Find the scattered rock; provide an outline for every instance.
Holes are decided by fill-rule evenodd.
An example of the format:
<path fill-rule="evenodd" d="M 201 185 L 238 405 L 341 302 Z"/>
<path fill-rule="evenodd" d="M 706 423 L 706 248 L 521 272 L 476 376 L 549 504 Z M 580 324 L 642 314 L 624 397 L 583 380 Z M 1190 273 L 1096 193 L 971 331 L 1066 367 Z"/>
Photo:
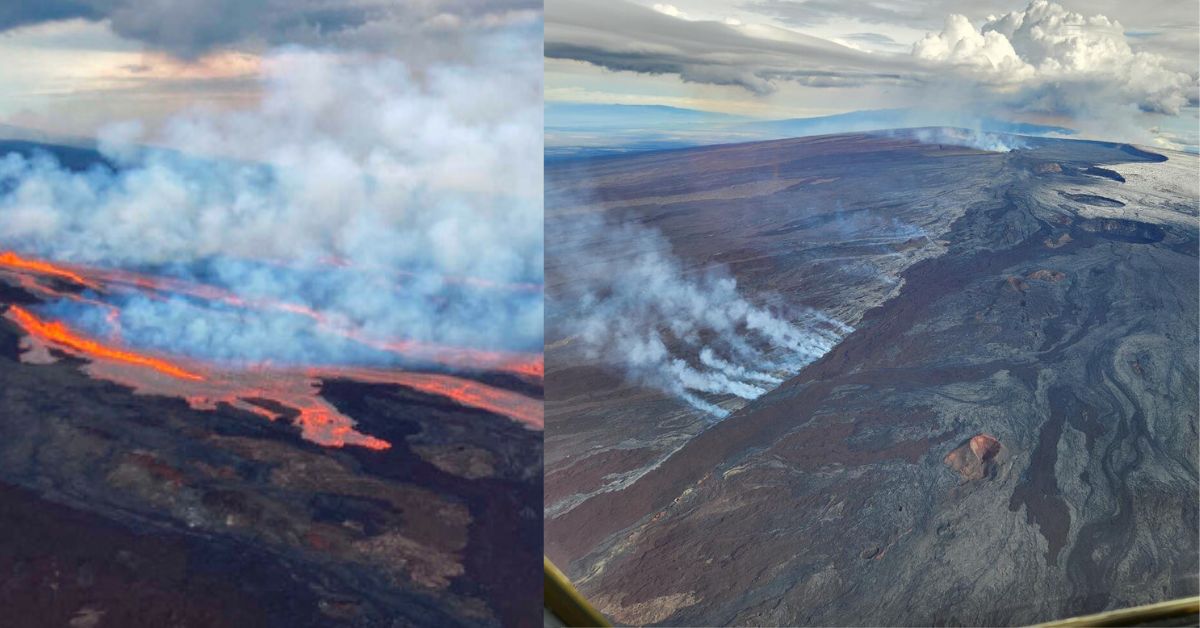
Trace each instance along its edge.
<path fill-rule="evenodd" d="M 621 595 L 606 595 L 598 596 L 593 600 L 599 609 L 608 616 L 623 624 L 638 625 L 646 625 L 663 621 L 679 610 L 696 604 L 702 600 L 692 591 L 665 595 L 643 601 L 625 603 Z"/>
<path fill-rule="evenodd" d="M 1034 172 L 1038 174 L 1059 174 L 1064 172 L 1060 164 L 1052 162 L 1047 163 L 1041 163 L 1034 167 Z"/>
<path fill-rule="evenodd" d="M 180 470 L 150 454 L 143 452 L 132 452 L 125 457 L 127 461 L 146 470 L 154 479 L 177 488 L 184 484 L 184 475 Z"/>
<path fill-rule="evenodd" d="M 361 604 L 359 600 L 348 597 L 338 597 L 340 598 L 322 599 L 318 603 L 319 610 L 324 614 L 332 618 L 345 621 L 353 620 L 359 616 L 361 611 Z"/>
<path fill-rule="evenodd" d="M 483 449 L 463 444 L 452 444 L 448 445 L 421 445 L 413 446 L 412 450 L 428 462 L 445 472 L 469 479 L 479 479 L 493 476 L 495 472 L 495 458 L 491 453 Z"/>
<path fill-rule="evenodd" d="M 1071 235 L 1064 233 L 1059 236 L 1057 240 L 1051 240 L 1047 238 L 1044 243 L 1047 248 L 1055 249 L 1063 246 L 1072 241 Z"/>
<path fill-rule="evenodd" d="M 1048 269 L 1039 269 L 1041 270 L 1034 271 L 1026 275 L 1026 279 L 1045 281 L 1056 283 L 1066 278 L 1066 274 L 1062 272 Z"/>
<path fill-rule="evenodd" d="M 76 611 L 72 618 L 68 622 L 69 628 L 96 628 L 100 623 L 106 611 L 94 607 L 89 605 L 83 607 Z"/>
<path fill-rule="evenodd" d="M 1080 221 L 1080 226 L 1083 230 L 1100 236 L 1109 239 L 1123 242 L 1147 244 L 1162 241 L 1165 236 L 1165 232 L 1160 226 L 1133 220 L 1099 218 Z"/>
<path fill-rule="evenodd" d="M 374 561 L 391 567 L 394 571 L 406 573 L 413 582 L 431 589 L 444 589 L 450 585 L 450 580 L 461 576 L 466 572 L 460 555 L 440 550 L 432 546 L 420 543 L 395 532 L 387 532 L 352 543 L 354 550 L 362 555 L 371 557 Z"/>
<path fill-rule="evenodd" d="M 1058 191 L 1059 195 L 1070 200 L 1087 205 L 1105 207 L 1117 208 L 1124 207 L 1125 203 L 1119 200 L 1092 194 L 1081 194 Z"/>

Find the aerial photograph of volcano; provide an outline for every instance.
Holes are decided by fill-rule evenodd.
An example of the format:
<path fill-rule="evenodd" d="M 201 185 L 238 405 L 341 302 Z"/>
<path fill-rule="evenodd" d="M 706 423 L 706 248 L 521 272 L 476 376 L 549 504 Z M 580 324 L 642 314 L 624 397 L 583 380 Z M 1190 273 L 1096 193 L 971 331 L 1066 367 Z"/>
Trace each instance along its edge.
<path fill-rule="evenodd" d="M 0 573 L 0 624 L 16 627 L 535 626 L 540 620 L 543 388 L 543 193 L 541 2 L 227 1 L 53 0 L 6 4 L 0 11 Z"/>
<path fill-rule="evenodd" d="M 1195 625 L 1200 566 L 1200 409 L 1197 362 L 1200 349 L 1200 28 L 1195 3 L 1015 0 L 856 2 L 679 0 L 675 2 L 546 0 L 545 552 L 591 605 L 615 624 L 706 626 L 1021 626 L 1101 613 L 1191 609 L 1155 625 Z"/>

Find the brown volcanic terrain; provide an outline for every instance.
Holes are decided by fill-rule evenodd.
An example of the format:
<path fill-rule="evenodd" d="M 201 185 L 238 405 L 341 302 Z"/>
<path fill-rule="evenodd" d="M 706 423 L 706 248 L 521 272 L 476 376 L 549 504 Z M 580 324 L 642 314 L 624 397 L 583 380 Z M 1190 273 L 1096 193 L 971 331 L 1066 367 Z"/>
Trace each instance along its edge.
<path fill-rule="evenodd" d="M 1063 140 L 1029 140 L 1032 148 L 1005 154 L 923 145 L 899 136 L 844 135 L 561 162 L 547 165 L 547 292 L 570 280 L 571 268 L 555 266 L 555 233 L 583 211 L 658 227 L 689 270 L 727 263 L 744 295 L 818 307 L 857 329 L 821 359 L 755 401 L 716 400 L 735 412 L 715 425 L 674 398 L 634 386 L 603 365 L 589 364 L 551 319 L 547 328 L 546 550 L 606 612 L 620 622 L 698 625 L 1017 624 L 1197 593 L 1197 455 L 1197 159 L 1172 152 L 1167 159 L 1127 146 Z"/>
<path fill-rule="evenodd" d="M 297 411 L 268 399 L 256 401 L 283 415 L 271 422 L 258 412 L 221 402 L 200 410 L 181 397 L 147 394 L 89 375 L 89 360 L 36 344 L 12 318 L 0 316 L 0 574 L 0 615 L 21 618 L 21 626 L 263 626 L 534 625 L 541 592 L 536 568 L 541 490 L 541 433 L 505 416 L 454 402 L 447 396 L 383 382 L 328 378 L 319 383 L 318 397 L 390 446 L 381 449 L 359 446 L 326 447 L 310 441 L 290 419 Z M 40 300 L 7 276 L 0 279 L 0 314 Z M 495 374 L 474 376 L 520 395 L 541 396 L 538 383 Z M 26 350 L 48 351 L 52 364 L 23 363 Z"/>

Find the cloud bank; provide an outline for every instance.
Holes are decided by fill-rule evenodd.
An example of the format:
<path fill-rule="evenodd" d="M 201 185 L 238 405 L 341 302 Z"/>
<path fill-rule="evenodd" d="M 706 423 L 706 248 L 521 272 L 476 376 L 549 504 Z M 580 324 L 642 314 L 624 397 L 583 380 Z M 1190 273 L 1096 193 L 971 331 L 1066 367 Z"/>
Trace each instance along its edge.
<path fill-rule="evenodd" d="M 686 82 L 733 86 L 761 95 L 774 92 L 780 80 L 815 86 L 844 86 L 875 82 L 897 82 L 903 79 L 897 70 L 913 66 L 908 60 L 877 57 L 816 37 L 812 37 L 779 28 L 685 19 L 674 6 L 662 5 L 657 10 L 621 0 L 608 3 L 596 3 L 585 0 L 557 0 L 546 5 L 546 58 L 582 61 L 611 70 L 660 75 L 673 73 Z"/>
<path fill-rule="evenodd" d="M 169 0 L 150 2 L 135 0 L 41 0 L 37 2 L 9 2 L 0 7 L 0 31 L 46 22 L 71 18 L 107 22 L 116 34 L 186 58 L 198 56 L 215 49 L 275 46 L 289 44 L 328 48 L 392 50 L 415 38 L 447 54 L 459 45 L 455 35 L 467 32 L 477 34 L 517 24 L 535 22 L 540 16 L 542 3 L 535 0 L 490 0 L 481 3 L 468 0 L 430 0 L 400 3 L 389 0 L 343 0 L 335 3 L 324 0 Z"/>

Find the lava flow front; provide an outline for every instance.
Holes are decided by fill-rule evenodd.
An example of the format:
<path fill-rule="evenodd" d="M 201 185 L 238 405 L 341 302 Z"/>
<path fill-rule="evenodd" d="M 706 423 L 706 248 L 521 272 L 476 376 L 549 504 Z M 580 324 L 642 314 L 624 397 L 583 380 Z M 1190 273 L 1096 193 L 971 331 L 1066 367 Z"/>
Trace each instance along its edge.
<path fill-rule="evenodd" d="M 79 336 L 60 322 L 44 322 L 23 308 L 13 305 L 10 310 L 11 317 L 33 337 L 41 341 L 55 344 L 93 358 L 128 364 L 151 369 L 160 373 L 184 380 L 199 381 L 204 379 L 202 376 L 166 361 L 134 352 L 111 348 L 91 339 Z"/>
<path fill-rule="evenodd" d="M 340 379 L 399 386 L 448 399 L 459 405 L 509 417 L 534 430 L 543 428 L 542 402 L 515 392 L 454 375 L 351 366 L 278 367 L 274 366 L 226 367 L 183 356 L 157 355 L 93 338 L 61 321 L 45 319 L 24 306 L 10 305 L 4 317 L 25 331 L 23 362 L 54 361 L 54 350 L 88 360 L 85 370 L 94 378 L 116 382 L 143 394 L 183 397 L 194 409 L 213 409 L 224 405 L 273 420 L 290 419 L 308 440 L 330 447 L 353 445 L 379 450 L 390 448 L 390 442 L 356 431 L 354 421 L 320 396 L 321 382 Z M 375 339 L 346 323 L 302 305 L 264 300 L 248 300 L 217 287 L 120 271 L 61 265 L 0 252 L 0 273 L 25 290 L 44 298 L 65 298 L 107 308 L 107 319 L 115 324 L 118 307 L 102 298 L 107 294 L 131 290 L 160 295 L 166 293 L 243 308 L 276 310 L 311 318 L 321 330 L 376 348 L 439 365 L 505 372 L 537 383 L 543 374 L 541 356 L 444 347 L 412 341 Z M 73 290 L 64 290 L 59 283 L 71 284 Z"/>

